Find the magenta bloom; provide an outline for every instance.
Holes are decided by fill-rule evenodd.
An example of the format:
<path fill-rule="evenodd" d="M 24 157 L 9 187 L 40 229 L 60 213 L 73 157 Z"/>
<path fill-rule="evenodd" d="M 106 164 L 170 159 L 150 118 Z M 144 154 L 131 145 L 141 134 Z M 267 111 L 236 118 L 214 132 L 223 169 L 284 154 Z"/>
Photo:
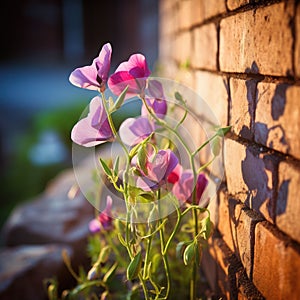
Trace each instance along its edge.
<path fill-rule="evenodd" d="M 121 125 L 119 131 L 119 132 L 121 139 L 126 145 L 133 146 L 144 140 L 146 138 L 154 131 L 154 127 L 147 117 L 141 117 L 137 118 L 129 118 L 124 121 Z"/>
<path fill-rule="evenodd" d="M 167 179 L 168 182 L 174 184 L 179 181 L 179 179 L 183 171 L 183 170 L 182 166 L 178 163 L 177 165 L 168 176 Z"/>
<path fill-rule="evenodd" d="M 120 64 L 113 75 L 112 74 L 108 81 L 108 85 L 111 90 L 115 95 L 119 95 L 125 88 L 128 84 L 129 87 L 126 94 L 126 99 L 141 94 L 145 90 L 146 86 L 146 79 L 150 76 L 151 72 L 148 68 L 147 62 L 145 58 L 142 54 L 135 54 L 130 56 L 129 60 Z"/>
<path fill-rule="evenodd" d="M 70 82 L 74 85 L 79 87 L 88 89 L 93 90 L 99 90 L 103 91 L 105 89 L 105 85 L 107 81 L 110 67 L 112 49 L 110 44 L 108 43 L 102 47 L 98 57 L 94 59 L 92 65 L 86 66 L 79 68 L 75 69 L 71 74 L 69 78 Z"/>
<path fill-rule="evenodd" d="M 149 190 L 156 189 L 165 183 L 166 183 L 167 178 L 172 171 L 178 163 L 178 159 L 174 153 L 168 149 L 166 150 L 160 150 L 156 153 L 154 152 L 150 154 L 147 158 L 146 166 L 146 171 L 140 170 L 142 176 L 138 178 L 137 182 L 137 186 L 145 190 Z"/>
<path fill-rule="evenodd" d="M 146 92 L 146 96 L 145 99 L 147 104 L 154 112 L 158 117 L 162 118 L 166 115 L 167 111 L 167 102 L 166 102 L 164 94 L 162 85 L 159 81 L 155 80 L 149 80 L 148 83 L 148 88 Z M 143 105 L 141 110 L 141 114 L 146 116 L 150 114 L 149 113 L 144 104 Z"/>
<path fill-rule="evenodd" d="M 112 198 L 109 196 L 107 196 L 107 201 L 106 208 L 99 214 L 98 218 L 92 220 L 89 224 L 89 228 L 92 233 L 95 233 L 100 231 L 104 229 L 105 230 L 111 229 L 112 225 L 111 211 L 112 205 Z"/>
<path fill-rule="evenodd" d="M 172 191 L 178 200 L 182 203 L 188 202 L 188 203 L 192 204 L 192 194 L 194 189 L 193 174 L 192 170 L 187 170 L 182 172 L 179 179 L 174 185 Z M 197 203 L 195 204 L 201 205 L 200 201 L 203 193 L 208 183 L 207 179 L 203 173 L 202 173 L 198 175 L 196 185 L 196 195 Z"/>
<path fill-rule="evenodd" d="M 100 97 L 96 96 L 91 101 L 89 107 L 89 111 L 88 116 L 80 120 L 73 128 L 71 134 L 71 138 L 74 142 L 78 144 L 86 147 L 90 147 L 95 146 L 110 140 L 113 138 L 113 134 L 107 118 L 107 115 L 104 108 Z"/>

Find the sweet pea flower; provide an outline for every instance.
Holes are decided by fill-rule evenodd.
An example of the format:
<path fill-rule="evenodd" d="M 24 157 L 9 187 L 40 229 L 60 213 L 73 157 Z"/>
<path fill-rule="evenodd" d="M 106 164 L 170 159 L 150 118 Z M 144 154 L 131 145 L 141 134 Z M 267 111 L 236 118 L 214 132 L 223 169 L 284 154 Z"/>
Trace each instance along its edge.
<path fill-rule="evenodd" d="M 107 201 L 105 209 L 98 215 L 98 218 L 93 219 L 89 224 L 89 230 L 93 233 L 99 232 L 100 231 L 104 229 L 105 230 L 109 230 L 112 226 L 112 220 L 113 220 L 110 215 L 111 215 L 112 202 L 112 198 L 109 196 L 107 196 Z"/>
<path fill-rule="evenodd" d="M 142 54 L 135 54 L 131 55 L 128 61 L 121 63 L 114 73 L 108 80 L 108 85 L 111 90 L 115 95 L 119 95 L 126 87 L 127 85 L 129 86 L 126 95 L 125 99 L 127 99 L 140 94 L 143 93 L 146 87 L 146 79 L 150 76 L 151 72 L 148 68 L 147 62 L 145 58 Z"/>
<path fill-rule="evenodd" d="M 147 104 L 159 118 L 164 118 L 167 112 L 167 102 L 166 102 L 164 94 L 162 85 L 159 81 L 155 80 L 149 80 L 145 98 Z M 149 113 L 145 105 L 143 103 L 141 111 L 141 114 L 145 116 L 149 115 Z"/>
<path fill-rule="evenodd" d="M 79 121 L 73 128 L 71 134 L 71 139 L 76 143 L 83 146 L 88 147 L 92 147 L 98 145 L 107 141 L 112 140 L 113 134 L 107 118 L 107 115 L 104 108 L 100 97 L 96 95 L 91 101 L 89 107 L 89 112 L 87 116 Z"/>
<path fill-rule="evenodd" d="M 169 149 L 165 150 L 159 150 L 156 154 L 155 152 L 151 153 L 149 157 L 147 157 L 146 165 L 145 166 L 145 170 L 140 170 L 142 176 L 137 178 L 137 186 L 147 191 L 151 190 L 156 189 L 165 183 L 169 175 L 178 163 L 178 159 L 174 153 Z"/>
<path fill-rule="evenodd" d="M 78 87 L 84 88 L 92 90 L 99 90 L 103 92 L 105 89 L 105 85 L 108 79 L 108 75 L 110 67 L 112 50 L 111 45 L 108 43 L 102 47 L 98 57 L 94 59 L 91 65 L 78 68 L 73 71 L 70 76 L 69 79 L 72 84 Z"/>
<path fill-rule="evenodd" d="M 192 194 L 194 189 L 194 185 L 193 174 L 192 170 L 186 170 L 181 173 L 179 180 L 174 184 L 172 191 L 178 200 L 182 203 L 188 202 L 188 203 L 192 204 Z M 204 203 L 200 203 L 201 198 L 206 187 L 208 183 L 207 179 L 203 173 L 202 173 L 198 175 L 196 185 L 196 204 L 201 205 L 205 204 Z"/>
<path fill-rule="evenodd" d="M 178 163 L 176 166 L 169 175 L 168 174 L 167 180 L 169 183 L 174 184 L 179 181 L 179 179 L 183 171 L 183 170 L 182 166 Z"/>
<path fill-rule="evenodd" d="M 126 145 L 133 146 L 139 143 L 149 136 L 154 130 L 154 126 L 149 120 L 147 117 L 139 117 L 137 118 L 129 118 L 124 121 L 121 125 L 119 131 L 120 137 L 121 139 Z"/>

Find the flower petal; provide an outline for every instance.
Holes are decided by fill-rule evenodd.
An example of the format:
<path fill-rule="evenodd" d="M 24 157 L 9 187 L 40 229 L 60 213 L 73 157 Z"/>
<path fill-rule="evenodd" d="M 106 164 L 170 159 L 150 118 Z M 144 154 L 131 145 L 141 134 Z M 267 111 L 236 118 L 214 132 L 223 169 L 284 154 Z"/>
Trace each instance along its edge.
<path fill-rule="evenodd" d="M 98 145 L 107 141 L 113 137 L 113 134 L 108 122 L 106 113 L 102 105 L 102 102 L 100 97 L 97 96 L 92 99 L 90 103 L 88 116 L 80 120 L 73 128 L 71 134 L 71 138 L 74 142 L 78 144 L 86 147 L 90 147 Z"/>
<path fill-rule="evenodd" d="M 100 52 L 98 57 L 94 59 L 92 64 L 88 66 L 81 67 L 76 69 L 70 74 L 69 81 L 75 86 L 92 90 L 97 90 L 103 87 L 107 81 L 110 67 L 111 55 L 112 51 L 111 46 L 108 42 L 102 48 Z"/>
<path fill-rule="evenodd" d="M 120 136 L 122 140 L 126 145 L 133 146 L 137 144 L 146 138 L 152 133 L 154 129 L 153 126 L 148 119 L 149 118 L 144 117 L 140 117 L 138 118 L 129 118 L 124 121 L 121 125 L 119 130 Z"/>

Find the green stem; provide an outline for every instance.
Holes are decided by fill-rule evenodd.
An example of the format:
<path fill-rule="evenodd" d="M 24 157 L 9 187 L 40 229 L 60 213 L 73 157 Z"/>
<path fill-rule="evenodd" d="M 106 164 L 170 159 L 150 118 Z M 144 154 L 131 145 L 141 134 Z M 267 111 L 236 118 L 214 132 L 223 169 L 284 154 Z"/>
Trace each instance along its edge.
<path fill-rule="evenodd" d="M 192 155 L 194 158 L 196 154 L 201 150 L 209 143 L 214 139 L 220 135 L 217 133 L 216 133 L 207 140 L 198 148 L 192 153 Z"/>
<path fill-rule="evenodd" d="M 161 248 L 161 252 L 163 260 L 164 266 L 167 282 L 166 292 L 164 298 L 162 299 L 168 299 L 171 287 L 170 271 L 169 266 L 167 254 L 165 250 L 165 245 L 164 230 L 164 226 L 162 226 L 159 231 Z M 158 205 L 159 217 L 161 212 L 160 205 L 160 200 L 159 202 L 160 196 L 160 190 L 158 190 L 157 195 L 158 203 Z M 160 216 L 160 220 L 159 223 L 161 224 L 163 223 Z"/>
<path fill-rule="evenodd" d="M 162 253 L 164 255 L 166 255 L 167 252 L 171 242 L 177 232 L 179 228 L 180 223 L 182 218 L 179 208 L 178 207 L 176 208 L 177 212 L 177 221 L 173 230 L 166 244 L 165 245 L 164 249 Z"/>
<path fill-rule="evenodd" d="M 148 236 L 147 243 L 147 247 L 145 257 L 145 259 L 143 273 L 143 278 L 146 279 L 147 275 L 148 267 L 148 263 L 150 252 L 152 241 L 152 236 L 150 236 L 149 238 Z"/>

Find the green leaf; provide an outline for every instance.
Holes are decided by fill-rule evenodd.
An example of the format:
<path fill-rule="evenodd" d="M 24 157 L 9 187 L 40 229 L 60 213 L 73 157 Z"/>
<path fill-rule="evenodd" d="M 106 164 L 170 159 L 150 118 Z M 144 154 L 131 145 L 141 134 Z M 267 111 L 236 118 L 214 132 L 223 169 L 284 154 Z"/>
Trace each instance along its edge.
<path fill-rule="evenodd" d="M 174 95 L 176 100 L 181 101 L 179 102 L 185 103 L 185 102 L 181 94 L 177 91 L 176 91 Z"/>
<path fill-rule="evenodd" d="M 117 234 L 117 235 L 120 242 L 125 248 L 127 245 L 125 241 L 120 233 Z"/>
<path fill-rule="evenodd" d="M 154 201 L 155 198 L 153 194 L 150 192 L 146 193 L 148 192 L 144 192 L 140 194 L 138 194 L 137 198 L 138 202 L 142 202 L 147 203 Z"/>
<path fill-rule="evenodd" d="M 228 126 L 224 127 L 218 128 L 217 133 L 220 137 L 222 137 L 226 135 L 231 129 L 232 126 Z"/>
<path fill-rule="evenodd" d="M 147 151 L 145 145 L 144 145 L 138 150 L 137 155 L 137 164 L 139 167 L 144 173 L 146 176 L 148 173 L 148 171 L 146 166 L 147 164 Z"/>
<path fill-rule="evenodd" d="M 114 171 L 114 175 L 117 176 L 119 171 L 119 157 L 118 155 L 115 161 L 113 171 Z"/>
<path fill-rule="evenodd" d="M 203 247 L 199 246 L 199 243 L 195 243 L 195 261 L 198 266 L 200 266 L 202 254 L 202 248 Z"/>
<path fill-rule="evenodd" d="M 110 246 L 106 246 L 102 248 L 100 252 L 98 261 L 96 262 L 101 263 L 106 263 L 108 259 L 111 252 L 111 248 Z"/>
<path fill-rule="evenodd" d="M 176 246 L 176 257 L 178 258 L 182 258 L 185 248 L 190 242 L 186 242 L 182 241 L 183 242 L 179 242 Z"/>
<path fill-rule="evenodd" d="M 141 252 L 140 250 L 132 260 L 128 266 L 127 269 L 127 278 L 128 280 L 132 280 L 138 277 L 138 275 L 141 269 L 142 261 L 142 257 Z"/>
<path fill-rule="evenodd" d="M 111 267 L 106 273 L 103 278 L 103 282 L 105 282 L 106 283 L 114 274 L 118 266 L 118 263 L 116 263 L 118 262 L 114 263 Z"/>
<path fill-rule="evenodd" d="M 130 158 L 134 157 L 138 151 L 138 150 L 141 146 L 141 144 L 139 144 L 135 145 L 130 151 L 129 154 Z"/>
<path fill-rule="evenodd" d="M 207 217 L 202 220 L 201 219 L 200 225 L 201 223 L 201 232 L 200 232 L 201 234 L 204 238 L 206 241 L 210 236 L 212 231 L 213 225 L 213 223 L 211 221 L 209 216 L 207 216 Z"/>
<path fill-rule="evenodd" d="M 114 111 L 120 108 L 122 105 L 125 99 L 125 97 L 129 86 L 128 84 L 119 96 L 115 102 L 114 107 L 113 105 L 112 111 Z"/>
<path fill-rule="evenodd" d="M 162 257 L 160 253 L 157 253 L 152 257 L 151 262 L 152 260 L 151 269 L 152 273 L 156 273 L 159 269 L 160 266 L 162 262 Z"/>
<path fill-rule="evenodd" d="M 193 241 L 192 243 L 188 245 L 185 249 L 183 256 L 183 260 L 185 265 L 188 265 L 194 262 L 195 260 L 195 244 Z"/>
<path fill-rule="evenodd" d="M 113 175 L 111 170 L 105 162 L 105 161 L 100 158 L 100 162 L 104 171 L 105 172 L 107 176 L 111 177 Z"/>
<path fill-rule="evenodd" d="M 218 156 L 220 154 L 221 146 L 221 140 L 219 136 L 218 136 L 211 141 L 211 146 L 212 152 L 214 156 Z"/>

